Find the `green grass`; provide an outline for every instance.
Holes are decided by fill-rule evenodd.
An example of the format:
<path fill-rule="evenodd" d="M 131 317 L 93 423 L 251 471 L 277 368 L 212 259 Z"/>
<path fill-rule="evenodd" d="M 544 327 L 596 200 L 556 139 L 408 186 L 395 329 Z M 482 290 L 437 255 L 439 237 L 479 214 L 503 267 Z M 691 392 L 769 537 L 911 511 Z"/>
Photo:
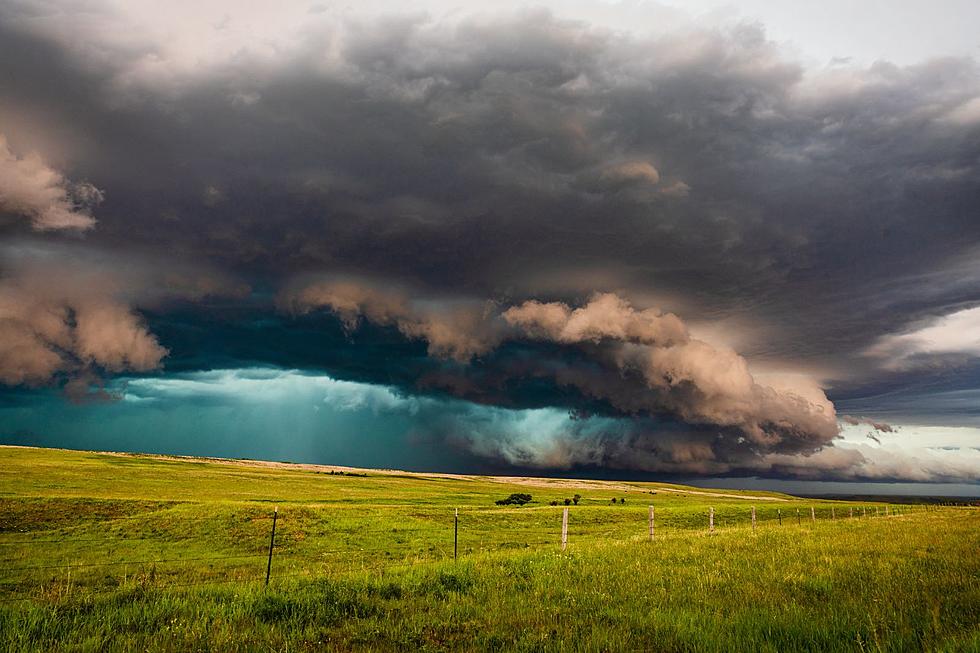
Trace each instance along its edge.
<path fill-rule="evenodd" d="M 980 650 L 980 510 L 891 505 L 886 519 L 883 504 L 871 505 L 803 500 L 774 493 L 722 492 L 730 498 L 669 484 L 547 481 L 509 482 L 483 477 L 450 478 L 369 472 L 367 476 L 331 475 L 324 470 L 7 447 L 0 448 L 0 650 L 444 650 L 666 650 L 670 651 L 793 650 Z M 560 550 L 561 508 L 548 503 L 581 494 L 580 504 L 570 508 L 568 549 Z M 271 585 L 263 588 L 273 506 L 279 509 Z M 530 493 L 535 501 L 523 507 L 493 505 L 513 492 Z M 460 508 L 459 559 L 453 560 L 453 509 Z M 656 506 L 656 540 L 648 541 L 647 505 Z M 708 533 L 708 507 L 715 508 L 715 533 Z M 757 508 L 758 528 L 750 527 L 751 506 Z"/>

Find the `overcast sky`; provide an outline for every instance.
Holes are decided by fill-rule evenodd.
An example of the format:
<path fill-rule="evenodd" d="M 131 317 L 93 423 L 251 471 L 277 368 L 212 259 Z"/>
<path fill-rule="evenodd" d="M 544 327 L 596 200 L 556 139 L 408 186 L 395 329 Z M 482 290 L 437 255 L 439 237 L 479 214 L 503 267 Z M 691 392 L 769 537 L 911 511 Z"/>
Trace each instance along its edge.
<path fill-rule="evenodd" d="M 980 77 L 975 2 L 510 3 L 347 4 L 315 1 L 298 3 L 182 2 L 11 2 L 0 5 L 0 442 L 269 458 L 417 469 L 699 479 L 704 482 L 881 491 L 980 493 Z"/>

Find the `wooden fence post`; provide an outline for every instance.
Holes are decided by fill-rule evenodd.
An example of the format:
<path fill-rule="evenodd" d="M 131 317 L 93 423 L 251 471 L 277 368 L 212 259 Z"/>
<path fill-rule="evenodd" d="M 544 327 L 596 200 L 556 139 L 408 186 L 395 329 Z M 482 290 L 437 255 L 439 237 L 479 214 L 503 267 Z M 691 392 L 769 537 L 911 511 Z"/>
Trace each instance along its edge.
<path fill-rule="evenodd" d="M 831 506 L 831 515 L 832 521 L 835 520 L 835 510 L 834 506 Z"/>
<path fill-rule="evenodd" d="M 455 508 L 454 517 L 454 561 L 457 557 L 458 549 L 458 508 Z"/>
<path fill-rule="evenodd" d="M 265 582 L 265 586 L 268 586 L 271 574 L 271 568 L 274 544 L 278 510 L 277 505 L 274 509 L 273 521 L 272 526 L 270 542 L 268 554 L 267 571 Z"/>
<path fill-rule="evenodd" d="M 782 523 L 781 514 L 781 509 L 779 508 L 777 508 L 777 516 L 779 525 L 783 524 Z"/>
<path fill-rule="evenodd" d="M 751 516 L 752 530 L 755 531 L 756 529 L 756 507 L 752 505 L 751 512 Z"/>
<path fill-rule="evenodd" d="M 649 505 L 649 538 L 651 542 L 654 540 L 654 527 L 655 509 L 653 505 Z"/>
<path fill-rule="evenodd" d="M 815 511 L 814 507 L 811 506 L 811 519 L 814 523 L 816 521 L 815 516 Z"/>
<path fill-rule="evenodd" d="M 710 506 L 709 511 L 709 532 L 714 533 L 714 508 Z"/>
<path fill-rule="evenodd" d="M 801 525 L 801 518 L 800 509 L 798 508 L 796 508 L 797 519 L 798 521 L 798 525 Z"/>
<path fill-rule="evenodd" d="M 563 510 L 562 525 L 562 533 L 561 537 L 562 549 L 564 551 L 567 545 L 567 534 L 568 522 L 569 508 L 565 507 Z"/>
<path fill-rule="evenodd" d="M 849 517 L 852 518 L 853 518 L 853 507 L 849 507 Z"/>

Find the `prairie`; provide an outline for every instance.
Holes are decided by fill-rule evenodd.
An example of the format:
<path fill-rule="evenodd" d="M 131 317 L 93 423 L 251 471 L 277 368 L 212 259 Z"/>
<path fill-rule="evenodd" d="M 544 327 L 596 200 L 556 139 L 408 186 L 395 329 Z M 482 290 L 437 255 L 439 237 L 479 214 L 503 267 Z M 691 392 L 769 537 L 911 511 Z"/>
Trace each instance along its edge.
<path fill-rule="evenodd" d="M 980 513 L 975 509 L 801 499 L 776 493 L 701 490 L 672 484 L 444 475 L 283 464 L 0 447 L 0 648 L 11 651 L 60 650 L 519 650 L 523 651 L 980 650 Z M 560 546 L 564 500 L 570 500 L 567 548 Z M 532 495 L 524 506 L 495 504 L 515 492 Z M 653 540 L 649 532 L 649 505 L 655 509 Z M 274 510 L 275 539 L 269 566 Z M 455 510 L 459 513 L 454 559 Z"/>

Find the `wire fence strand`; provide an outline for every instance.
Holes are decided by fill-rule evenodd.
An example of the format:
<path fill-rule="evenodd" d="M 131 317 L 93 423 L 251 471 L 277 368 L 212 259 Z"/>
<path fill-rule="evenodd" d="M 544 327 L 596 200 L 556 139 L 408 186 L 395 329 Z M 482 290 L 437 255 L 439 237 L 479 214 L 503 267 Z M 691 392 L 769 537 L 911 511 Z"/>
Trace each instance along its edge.
<path fill-rule="evenodd" d="M 277 532 L 271 552 L 110 560 L 69 560 L 56 564 L 0 566 L 0 582 L 12 586 L 39 579 L 28 574 L 12 579 L 10 573 L 109 567 L 266 560 L 271 556 L 282 569 L 273 575 L 274 580 L 299 576 L 313 577 L 334 571 L 337 556 L 365 556 L 362 560 L 352 560 L 355 568 L 369 572 L 408 562 L 434 563 L 454 558 L 452 540 L 453 518 L 435 510 L 411 516 L 412 524 L 392 527 L 350 525 L 350 515 L 307 514 L 305 508 L 291 519 L 279 512 L 277 521 L 287 520 L 286 528 Z M 556 546 L 560 543 L 560 516 L 564 507 L 559 506 L 553 512 L 476 510 L 459 515 L 459 545 L 463 553 L 487 553 L 518 548 Z M 610 523 L 608 513 L 589 510 L 598 506 L 572 508 L 571 539 L 592 542 L 599 540 L 628 542 L 647 539 L 646 506 L 638 505 L 636 511 L 616 514 Z M 751 528 L 808 528 L 818 522 L 843 522 L 900 517 L 916 511 L 893 505 L 888 513 L 880 511 L 877 518 L 868 505 L 854 506 L 834 505 L 838 512 L 825 508 L 797 516 L 795 505 L 783 507 L 784 513 L 772 505 L 758 511 Z M 656 538 L 713 534 L 718 531 L 750 528 L 749 510 L 720 509 L 714 512 L 714 528 L 709 530 L 708 511 L 657 509 Z M 201 537 L 168 534 L 131 536 L 108 534 L 102 538 L 62 536 L 1 540 L 7 533 L 0 532 L 0 546 L 31 546 L 41 544 L 71 545 L 96 542 L 105 547 L 105 556 L 129 542 L 152 542 L 161 546 L 201 543 Z M 148 586 L 155 589 L 263 583 L 265 565 L 251 578 L 237 575 L 250 567 L 226 565 L 224 577 L 176 582 L 180 569 L 169 569 Z M 272 516 L 217 515 L 205 517 L 189 516 L 186 521 L 208 520 L 215 523 L 247 523 L 272 520 Z M 0 596 L 0 603 L 43 601 L 45 596 Z M 256 533 L 251 544 L 264 550 L 269 547 L 269 533 Z M 323 525 L 343 521 L 343 529 L 331 530 Z M 364 541 L 381 536 L 390 538 L 386 544 Z M 319 548 L 310 543 L 323 539 L 329 548 Z M 2 563 L 19 562 L 22 558 L 0 558 Z M 108 590 L 93 592 L 89 596 L 109 594 Z M 185 570 L 190 573 L 205 571 L 202 567 Z M 89 523 L 100 526 L 118 519 Z M 105 576 L 103 580 L 120 580 L 120 576 Z M 145 577 L 135 587 L 147 587 Z M 119 588 L 127 581 L 128 575 L 121 577 Z M 228 572 L 238 572 L 234 578 L 227 577 Z M 58 579 L 47 577 L 45 584 Z"/>

